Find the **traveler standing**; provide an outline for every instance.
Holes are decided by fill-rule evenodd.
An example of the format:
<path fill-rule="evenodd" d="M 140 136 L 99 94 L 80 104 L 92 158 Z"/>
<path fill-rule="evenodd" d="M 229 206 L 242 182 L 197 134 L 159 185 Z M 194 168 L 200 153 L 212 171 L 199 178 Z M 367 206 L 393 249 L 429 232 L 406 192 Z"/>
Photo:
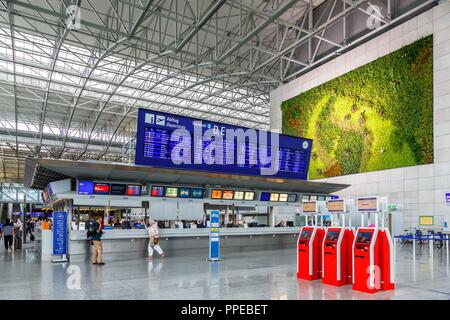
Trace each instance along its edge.
<path fill-rule="evenodd" d="M 144 223 L 145 227 L 149 234 L 150 240 L 149 239 L 148 252 L 148 256 L 147 260 L 152 261 L 153 257 L 154 250 L 156 250 L 161 257 L 164 259 L 165 255 L 159 244 L 159 229 L 157 224 L 155 221 L 151 220 L 148 227 L 147 223 Z"/>
<path fill-rule="evenodd" d="M 95 265 L 104 265 L 104 263 L 102 260 L 102 255 L 103 251 L 101 239 L 103 233 L 102 228 L 102 219 L 100 216 L 94 224 L 94 227 L 92 233 L 90 230 L 90 237 L 94 247 L 94 251 L 92 261 L 93 259 L 92 264 Z"/>
<path fill-rule="evenodd" d="M 9 252 L 13 251 L 12 250 L 13 244 L 14 226 L 11 222 L 9 218 L 8 218 L 3 226 L 3 233 L 5 249 Z"/>

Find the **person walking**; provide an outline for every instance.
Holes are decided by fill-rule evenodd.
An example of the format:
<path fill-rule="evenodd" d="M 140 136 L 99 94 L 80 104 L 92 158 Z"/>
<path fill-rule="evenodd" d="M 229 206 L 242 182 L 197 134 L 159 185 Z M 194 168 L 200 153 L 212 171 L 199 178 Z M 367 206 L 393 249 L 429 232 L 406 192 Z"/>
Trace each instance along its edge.
<path fill-rule="evenodd" d="M 102 227 L 102 218 L 98 217 L 97 221 L 94 223 L 94 227 L 90 237 L 94 247 L 94 251 L 92 260 L 92 264 L 95 265 L 102 265 L 106 264 L 102 261 L 102 255 L 103 251 L 101 238 L 103 234 Z"/>
<path fill-rule="evenodd" d="M 8 219 L 7 217 L 6 222 L 3 226 L 3 234 L 5 249 L 6 251 L 11 252 L 13 249 L 13 242 L 14 230 L 14 226 L 11 222 L 9 218 Z"/>
<path fill-rule="evenodd" d="M 144 223 L 145 227 L 149 234 L 149 239 L 150 237 L 148 248 L 148 255 L 147 260 L 152 261 L 153 257 L 154 250 L 156 250 L 161 257 L 164 259 L 165 255 L 162 249 L 159 244 L 159 229 L 157 223 L 153 220 L 151 220 L 148 225 L 147 222 Z"/>

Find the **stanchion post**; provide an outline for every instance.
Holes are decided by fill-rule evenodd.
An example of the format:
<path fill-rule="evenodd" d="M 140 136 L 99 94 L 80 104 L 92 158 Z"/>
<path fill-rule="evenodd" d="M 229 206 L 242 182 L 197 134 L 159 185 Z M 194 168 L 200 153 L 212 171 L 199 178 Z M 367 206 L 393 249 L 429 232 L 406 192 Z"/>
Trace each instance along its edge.
<path fill-rule="evenodd" d="M 446 254 L 447 266 L 449 262 L 449 247 L 450 243 L 449 242 L 450 238 L 450 234 L 447 234 L 446 249 Z"/>
<path fill-rule="evenodd" d="M 397 258 L 397 245 L 398 241 L 397 237 L 394 237 L 394 259 L 395 263 L 397 261 L 396 256 Z"/>
<path fill-rule="evenodd" d="M 430 239 L 430 237 L 428 237 L 429 245 L 429 257 L 433 258 L 433 238 Z"/>

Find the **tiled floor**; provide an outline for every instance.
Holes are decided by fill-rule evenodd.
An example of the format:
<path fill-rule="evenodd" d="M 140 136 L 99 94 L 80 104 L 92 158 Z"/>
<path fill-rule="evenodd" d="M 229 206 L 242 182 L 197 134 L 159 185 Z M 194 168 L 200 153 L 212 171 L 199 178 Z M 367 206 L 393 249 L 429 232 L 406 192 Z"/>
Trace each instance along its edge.
<path fill-rule="evenodd" d="M 369 294 L 354 291 L 348 286 L 338 288 L 322 284 L 320 280 L 311 282 L 295 279 L 296 261 L 295 250 L 272 250 L 247 253 L 226 254 L 221 262 L 211 263 L 206 261 L 206 252 L 195 256 L 166 257 L 163 261 L 157 258 L 151 263 L 144 260 L 109 261 L 103 266 L 93 266 L 89 263 L 65 264 L 39 263 L 33 248 L 27 249 L 25 256 L 21 253 L 8 253 L 0 248 L 0 299 L 196 299 L 446 299 L 450 299 L 450 280 L 449 265 L 444 249 L 435 249 L 433 261 L 428 256 L 428 246 L 418 247 L 415 260 L 413 261 L 411 245 L 399 245 L 397 253 L 397 289 L 393 291 Z M 81 276 L 80 286 L 77 288 L 76 274 L 78 269 Z"/>

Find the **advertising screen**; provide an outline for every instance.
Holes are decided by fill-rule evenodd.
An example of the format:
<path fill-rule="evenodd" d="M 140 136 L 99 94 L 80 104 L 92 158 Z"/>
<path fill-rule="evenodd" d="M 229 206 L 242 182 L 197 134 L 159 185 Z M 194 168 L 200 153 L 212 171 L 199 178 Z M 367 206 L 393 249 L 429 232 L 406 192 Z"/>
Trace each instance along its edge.
<path fill-rule="evenodd" d="M 375 197 L 371 198 L 358 198 L 357 203 L 357 207 L 358 211 L 377 211 L 378 209 L 378 199 Z"/>
<path fill-rule="evenodd" d="M 178 197 L 181 198 L 190 198 L 191 193 L 191 189 L 189 188 L 179 188 L 178 191 L 179 189 Z"/>
<path fill-rule="evenodd" d="M 269 201 L 270 199 L 270 193 L 268 192 L 261 192 L 260 201 Z"/>
<path fill-rule="evenodd" d="M 222 199 L 227 200 L 232 200 L 234 195 L 234 191 L 232 190 L 224 190 L 223 192 Z"/>
<path fill-rule="evenodd" d="M 344 212 L 345 210 L 345 204 L 343 199 L 339 200 L 331 200 L 327 201 L 327 210 L 330 212 Z"/>
<path fill-rule="evenodd" d="M 261 168 L 271 168 L 271 144 L 272 136 L 263 131 L 255 130 L 254 140 L 236 138 L 239 132 L 247 132 L 248 128 L 235 126 L 223 123 L 208 121 L 182 116 L 178 114 L 171 114 L 143 109 L 139 109 L 136 139 L 136 155 L 135 164 L 186 170 L 195 170 L 224 173 L 262 176 Z M 313 140 L 275 133 L 275 139 L 279 139 L 278 148 L 279 158 L 272 168 L 276 168 L 271 176 L 306 180 L 308 171 Z M 226 136 L 229 132 L 233 132 L 233 144 L 232 148 L 227 148 L 227 137 L 223 136 L 223 160 L 229 159 L 233 156 L 233 164 L 226 161 L 219 163 L 210 160 L 213 153 L 208 152 L 208 147 L 213 141 L 207 134 L 211 133 L 215 137 L 222 137 L 223 132 Z M 182 153 L 177 154 L 172 152 L 183 138 L 175 135 L 175 129 L 184 129 L 190 136 L 190 161 L 183 162 L 184 158 Z M 232 151 L 233 155 L 226 153 Z"/>
<path fill-rule="evenodd" d="M 173 198 L 177 198 L 178 196 L 178 188 L 172 187 L 166 187 L 165 196 L 166 197 Z"/>
<path fill-rule="evenodd" d="M 165 193 L 165 187 L 161 186 L 152 186 L 151 189 L 151 197 L 163 197 Z"/>
<path fill-rule="evenodd" d="M 91 181 L 78 181 L 78 194 L 88 195 L 92 195 L 94 191 L 94 183 Z"/>
<path fill-rule="evenodd" d="M 244 199 L 247 201 L 253 201 L 255 198 L 255 192 L 251 191 L 247 191 L 246 190 Z"/>
<path fill-rule="evenodd" d="M 244 192 L 242 191 L 235 191 L 234 194 L 234 200 L 243 200 L 244 198 Z"/>
<path fill-rule="evenodd" d="M 211 192 L 211 199 L 222 199 L 223 192 L 222 191 L 222 190 L 217 189 L 213 189 Z"/>
<path fill-rule="evenodd" d="M 339 236 L 340 231 L 328 231 L 326 237 L 326 241 L 337 241 Z"/>
<path fill-rule="evenodd" d="M 111 184 L 111 190 L 110 194 L 113 195 L 126 195 L 127 187 L 125 184 Z"/>
<path fill-rule="evenodd" d="M 314 201 L 309 201 L 307 202 L 303 202 L 302 205 L 304 214 L 305 213 L 316 213 L 317 211 L 317 203 Z"/>
<path fill-rule="evenodd" d="M 433 220 L 433 216 L 419 216 L 419 225 L 422 226 L 433 226 L 434 222 Z"/>
<path fill-rule="evenodd" d="M 304 230 L 301 232 L 300 239 L 306 240 L 309 240 L 311 236 L 312 232 L 312 230 Z"/>
<path fill-rule="evenodd" d="M 110 185 L 105 183 L 94 183 L 94 194 L 109 194 L 110 192 Z"/>
<path fill-rule="evenodd" d="M 297 194 L 289 194 L 288 198 L 288 202 L 296 202 L 297 200 Z"/>
<path fill-rule="evenodd" d="M 275 202 L 279 200 L 279 194 L 277 193 L 271 193 L 270 196 L 270 201 L 274 201 Z"/>
<path fill-rule="evenodd" d="M 282 202 L 287 202 L 288 198 L 288 194 L 280 193 L 279 197 L 279 201 Z"/>
<path fill-rule="evenodd" d="M 127 196 L 141 196 L 141 186 L 139 185 L 128 185 L 127 188 Z"/>
<path fill-rule="evenodd" d="M 204 197 L 204 189 L 200 188 L 192 188 L 192 192 L 191 194 L 192 198 L 201 199 Z"/>
<path fill-rule="evenodd" d="M 371 232 L 359 232 L 357 236 L 356 243 L 366 244 L 370 243 L 372 236 L 373 233 Z"/>

